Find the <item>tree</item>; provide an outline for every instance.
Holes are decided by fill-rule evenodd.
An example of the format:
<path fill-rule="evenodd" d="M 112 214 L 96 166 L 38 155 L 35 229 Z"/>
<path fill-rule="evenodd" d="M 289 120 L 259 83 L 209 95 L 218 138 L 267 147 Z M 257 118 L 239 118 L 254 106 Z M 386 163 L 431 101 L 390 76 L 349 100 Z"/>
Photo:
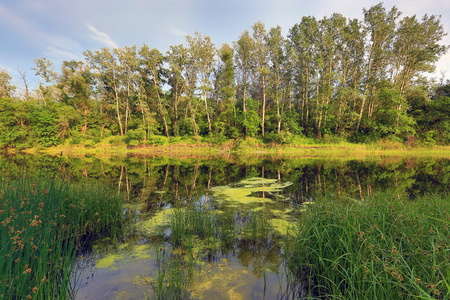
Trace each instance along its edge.
<path fill-rule="evenodd" d="M 0 98 L 5 97 L 12 97 L 12 94 L 16 88 L 15 86 L 11 85 L 11 83 L 10 83 L 12 78 L 9 74 L 6 69 L 1 69 L 0 72 Z"/>
<path fill-rule="evenodd" d="M 175 46 L 170 46 L 170 50 L 168 50 L 166 54 L 165 60 L 169 65 L 169 69 L 167 70 L 168 78 L 168 82 L 171 87 L 172 104 L 173 124 L 173 132 L 174 136 L 178 136 L 179 132 L 179 106 L 181 99 L 182 95 L 186 93 L 187 89 L 187 85 L 185 76 L 187 60 L 187 49 L 182 45 Z"/>
<path fill-rule="evenodd" d="M 277 133 L 279 134 L 281 130 L 281 126 L 282 120 L 281 112 L 282 110 L 280 100 L 281 102 L 282 92 L 281 90 L 283 75 L 286 57 L 284 51 L 285 41 L 282 35 L 281 26 L 276 26 L 278 27 L 271 28 L 266 38 L 266 40 L 269 52 L 270 68 L 270 78 L 271 94 L 271 98 L 276 100 L 275 101 L 277 112 Z"/>
<path fill-rule="evenodd" d="M 138 67 L 140 62 L 137 56 L 137 50 L 135 45 L 131 46 L 133 47 L 115 48 L 113 52 L 117 58 L 118 64 L 118 74 L 119 83 L 121 87 L 118 92 L 122 94 L 122 99 L 125 99 L 125 117 L 124 134 L 126 134 L 128 127 L 128 123 L 131 122 L 132 112 L 132 106 L 131 102 L 135 96 L 135 90 L 137 89 L 139 77 L 138 72 Z"/>
<path fill-rule="evenodd" d="M 122 86 L 122 73 L 116 55 L 107 48 L 103 48 L 99 51 L 92 52 L 87 50 L 83 53 L 86 59 L 86 60 L 94 71 L 94 75 L 97 81 L 98 86 L 102 94 L 104 100 L 113 102 L 118 124 L 119 126 L 120 134 L 123 136 L 125 132 L 122 122 L 123 116 L 123 98 L 121 94 Z"/>
<path fill-rule="evenodd" d="M 89 67 L 81 61 L 71 60 L 73 61 L 64 61 L 61 68 L 61 73 L 58 77 L 58 81 L 57 86 L 60 92 L 60 98 L 62 102 L 75 108 L 83 115 L 83 124 L 81 128 L 81 133 L 85 135 L 88 127 L 88 114 L 93 105 L 93 102 L 91 98 L 93 91 L 94 77 Z"/>
<path fill-rule="evenodd" d="M 233 50 L 228 43 L 224 43 L 218 51 L 218 55 L 220 59 L 220 64 L 216 71 L 217 93 L 220 102 L 225 114 L 226 122 L 226 126 L 227 136 L 230 137 L 232 129 L 232 126 L 230 120 L 233 119 L 236 121 L 237 116 L 236 109 L 235 86 L 235 75 L 233 61 Z M 216 108 L 219 110 L 219 107 Z M 233 125 L 236 126 L 236 123 Z"/>
<path fill-rule="evenodd" d="M 161 98 L 162 91 L 161 90 L 162 79 L 163 65 L 163 55 L 159 50 L 155 49 L 150 49 L 145 43 L 144 46 L 140 48 L 139 52 L 141 60 L 140 65 L 141 65 L 140 69 L 142 78 L 147 95 L 151 98 L 156 98 L 156 102 L 154 106 L 163 119 L 164 125 L 165 130 L 167 138 L 169 138 L 169 131 L 167 122 L 166 117 L 166 109 L 164 104 Z"/>
<path fill-rule="evenodd" d="M 391 79 L 392 83 L 402 94 L 408 86 L 413 78 L 423 72 L 434 72 L 434 64 L 438 61 L 441 56 L 445 54 L 449 46 L 440 45 L 439 43 L 445 35 L 442 25 L 440 21 L 440 17 L 425 15 L 420 23 L 416 18 L 416 16 L 406 17 L 401 20 L 396 33 L 393 48 Z"/>
<path fill-rule="evenodd" d="M 367 52 L 367 59 L 365 68 L 366 72 L 365 82 L 356 131 L 360 128 L 361 122 L 366 104 L 368 98 L 367 113 L 368 117 L 370 118 L 375 107 L 375 94 L 377 82 L 385 78 L 386 73 L 391 56 L 392 50 L 392 44 L 395 32 L 396 20 L 401 14 L 394 5 L 388 13 L 381 2 L 368 10 L 364 9 L 364 21 L 370 41 Z"/>
<path fill-rule="evenodd" d="M 240 36 L 234 47 L 236 52 L 235 59 L 238 86 L 242 94 L 242 103 L 243 107 L 244 121 L 247 117 L 247 108 L 246 101 L 248 97 L 247 92 L 250 82 L 252 67 L 252 57 L 255 46 L 255 42 L 254 41 L 246 29 Z M 245 127 L 245 132 L 247 135 L 247 127 Z"/>
<path fill-rule="evenodd" d="M 195 32 L 195 36 L 193 37 L 188 35 L 186 38 L 188 45 L 188 50 L 193 64 L 194 64 L 193 68 L 194 72 L 199 72 L 191 75 L 200 81 L 200 89 L 203 97 L 208 124 L 209 133 L 212 133 L 210 112 L 208 106 L 207 95 L 211 88 L 210 79 L 211 74 L 213 70 L 214 63 L 215 45 L 211 41 L 210 36 L 202 36 L 199 32 Z"/>
<path fill-rule="evenodd" d="M 269 51 L 268 46 L 266 42 L 266 32 L 264 24 L 261 22 L 257 22 L 252 26 L 253 32 L 253 38 L 255 43 L 254 54 L 253 74 L 255 78 L 255 82 L 258 82 L 259 87 L 257 95 L 261 98 L 261 116 L 262 114 L 261 123 L 262 137 L 264 137 L 265 133 L 266 100 L 267 88 L 268 80 L 270 71 L 269 70 Z"/>
<path fill-rule="evenodd" d="M 21 69 L 18 69 L 18 72 L 23 81 L 25 89 L 25 100 L 28 102 L 30 99 L 28 84 L 28 82 L 26 76 L 26 72 Z"/>
<path fill-rule="evenodd" d="M 45 104 L 45 99 L 47 95 L 48 98 L 49 91 L 45 89 L 42 82 L 44 80 L 46 84 L 51 82 L 56 78 L 57 74 L 54 70 L 52 62 L 48 60 L 45 57 L 40 59 L 36 58 L 34 61 L 36 67 L 31 69 L 36 71 L 35 75 L 40 77 L 38 90 L 40 95 Z"/>

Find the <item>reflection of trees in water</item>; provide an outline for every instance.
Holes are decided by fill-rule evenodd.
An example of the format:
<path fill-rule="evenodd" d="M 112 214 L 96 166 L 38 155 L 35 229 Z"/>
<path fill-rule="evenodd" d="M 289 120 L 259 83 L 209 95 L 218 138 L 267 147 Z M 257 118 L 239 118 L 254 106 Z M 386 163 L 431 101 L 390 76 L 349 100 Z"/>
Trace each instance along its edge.
<path fill-rule="evenodd" d="M 167 200 L 170 204 L 183 204 L 198 200 L 202 196 L 208 199 L 209 188 L 238 182 L 244 178 L 258 177 L 271 178 L 294 183 L 284 190 L 295 203 L 310 201 L 321 195 L 329 194 L 345 198 L 362 199 L 378 190 L 394 189 L 397 194 L 406 194 L 412 197 L 418 194 L 428 192 L 444 192 L 448 190 L 450 178 L 450 165 L 449 160 L 418 159 L 410 158 L 375 161 L 317 161 L 261 160 L 247 164 L 233 164 L 220 159 L 208 160 L 179 160 L 163 158 L 155 158 L 139 159 L 134 157 L 122 159 L 115 158 L 99 159 L 94 157 L 76 158 L 24 155 L 3 157 L 0 161 L 1 179 L 11 176 L 18 176 L 22 174 L 50 176 L 57 172 L 66 178 L 77 181 L 97 181 L 118 187 L 118 192 L 125 193 L 128 201 L 144 201 L 149 204 L 149 208 Z"/>

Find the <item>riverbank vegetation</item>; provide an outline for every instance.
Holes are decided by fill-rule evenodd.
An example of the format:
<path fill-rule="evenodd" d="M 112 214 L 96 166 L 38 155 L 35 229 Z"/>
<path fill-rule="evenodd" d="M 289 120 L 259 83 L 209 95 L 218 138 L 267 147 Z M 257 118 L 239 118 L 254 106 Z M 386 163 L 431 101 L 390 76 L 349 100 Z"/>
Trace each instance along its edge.
<path fill-rule="evenodd" d="M 439 17 L 431 15 L 403 17 L 396 7 L 387 10 L 381 3 L 364 10 L 362 20 L 348 18 L 337 13 L 325 18 L 304 17 L 289 29 L 286 38 L 279 26 L 268 29 L 260 21 L 241 34 L 235 42 L 216 47 L 209 37 L 196 32 L 193 36 L 187 36 L 184 44 L 171 46 L 165 54 L 146 45 L 93 51 L 86 50 L 82 61 L 65 61 L 58 72 L 47 58 L 36 59 L 34 71 L 39 78 L 39 86 L 32 92 L 26 74 L 22 72 L 23 87 L 13 86 L 7 71 L 1 70 L 0 78 L 0 148 L 46 148 L 57 145 L 95 147 L 125 145 L 129 147 L 148 145 L 164 145 L 185 140 L 203 141 L 214 146 L 255 136 L 266 145 L 294 145 L 313 138 L 320 143 L 400 143 L 407 147 L 445 145 L 450 142 L 450 86 L 443 76 L 439 80 L 426 78 L 426 73 L 434 70 L 436 62 L 449 48 L 440 44 L 445 34 Z"/>
<path fill-rule="evenodd" d="M 55 178 L 48 178 L 44 177 L 8 179 L 0 183 L 0 245 L 0 299 L 64 299 L 75 293 L 73 277 L 75 258 L 87 240 L 101 234 L 110 234 L 113 238 L 120 235 L 124 225 L 122 219 L 122 199 L 115 194 L 110 193 L 103 187 L 92 185 L 74 184 Z"/>
<path fill-rule="evenodd" d="M 391 193 L 379 193 L 363 201 L 348 200 L 344 202 L 333 200 L 333 197 L 324 197 L 308 210 L 297 231 L 288 260 L 291 269 L 296 276 L 304 276 L 308 278 L 310 295 L 338 299 L 447 299 L 450 294 L 450 258 L 449 203 L 448 194 L 426 194 L 412 201 L 399 197 Z"/>

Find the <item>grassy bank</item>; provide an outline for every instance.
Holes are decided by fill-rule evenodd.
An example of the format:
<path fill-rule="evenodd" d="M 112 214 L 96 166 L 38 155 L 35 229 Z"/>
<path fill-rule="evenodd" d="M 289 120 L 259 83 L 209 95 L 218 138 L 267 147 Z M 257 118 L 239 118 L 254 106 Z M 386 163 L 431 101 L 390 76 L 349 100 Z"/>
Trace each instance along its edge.
<path fill-rule="evenodd" d="M 234 155 L 242 155 L 288 157 L 302 157 L 306 156 L 319 157 L 345 157 L 362 158 L 374 156 L 423 156 L 441 158 L 450 158 L 450 146 L 429 145 L 425 146 L 408 146 L 398 142 L 383 140 L 369 144 L 355 144 L 347 142 L 318 140 L 310 138 L 297 138 L 285 143 L 270 142 L 257 138 L 241 138 L 216 142 L 210 138 L 200 138 L 163 138 L 156 144 L 148 144 L 128 145 L 119 139 L 108 138 L 97 144 L 78 144 L 74 145 L 69 143 L 49 148 L 36 148 L 26 149 L 20 151 L 32 154 L 43 153 L 54 155 L 83 156 L 90 155 L 106 157 L 127 155 L 142 156 L 199 157 L 209 158 L 217 156 L 228 157 Z M 8 152 L 14 152 L 14 149 L 9 149 Z"/>
<path fill-rule="evenodd" d="M 391 194 L 379 194 L 362 202 L 354 202 L 344 203 L 327 198 L 317 202 L 306 214 L 293 241 L 289 246 L 290 250 L 288 261 L 292 271 L 298 279 L 307 278 L 310 295 L 314 297 L 338 299 L 448 299 L 450 295 L 450 242 L 449 215 L 450 205 L 448 196 L 426 195 L 414 201 L 400 199 Z"/>
<path fill-rule="evenodd" d="M 67 183 L 55 178 L 22 179 L 24 178 L 0 183 L 0 285 L 0 299 L 47 299 L 66 298 L 73 292 L 70 280 L 73 269 L 74 258 L 79 248 L 85 240 L 101 233 L 108 232 L 114 236 L 121 232 L 123 224 L 122 219 L 122 200 L 101 187 Z"/>

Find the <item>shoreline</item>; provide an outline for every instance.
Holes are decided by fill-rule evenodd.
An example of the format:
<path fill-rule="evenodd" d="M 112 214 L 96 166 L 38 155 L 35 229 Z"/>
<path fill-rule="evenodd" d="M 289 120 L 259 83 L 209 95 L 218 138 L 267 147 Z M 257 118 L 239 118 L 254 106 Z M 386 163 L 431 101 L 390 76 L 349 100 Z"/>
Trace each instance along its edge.
<path fill-rule="evenodd" d="M 54 156 L 90 156 L 111 157 L 124 156 L 147 157 L 185 157 L 208 158 L 221 157 L 228 158 L 234 156 L 254 156 L 284 158 L 314 157 L 323 158 L 363 158 L 393 156 L 408 156 L 423 157 L 450 158 L 450 146 L 414 147 L 409 148 L 403 145 L 393 145 L 374 144 L 370 145 L 345 143 L 335 144 L 289 144 L 285 145 L 271 144 L 256 144 L 245 145 L 240 147 L 232 146 L 227 143 L 220 145 L 199 142 L 194 144 L 190 143 L 179 143 L 160 145 L 150 145 L 128 146 L 124 144 L 116 145 L 105 143 L 98 144 L 93 147 L 87 147 L 83 145 L 60 145 L 48 148 L 29 148 L 21 150 L 13 149 L 4 149 L 2 152 L 8 155 L 19 154 L 24 154 L 37 155 L 44 154 Z"/>

